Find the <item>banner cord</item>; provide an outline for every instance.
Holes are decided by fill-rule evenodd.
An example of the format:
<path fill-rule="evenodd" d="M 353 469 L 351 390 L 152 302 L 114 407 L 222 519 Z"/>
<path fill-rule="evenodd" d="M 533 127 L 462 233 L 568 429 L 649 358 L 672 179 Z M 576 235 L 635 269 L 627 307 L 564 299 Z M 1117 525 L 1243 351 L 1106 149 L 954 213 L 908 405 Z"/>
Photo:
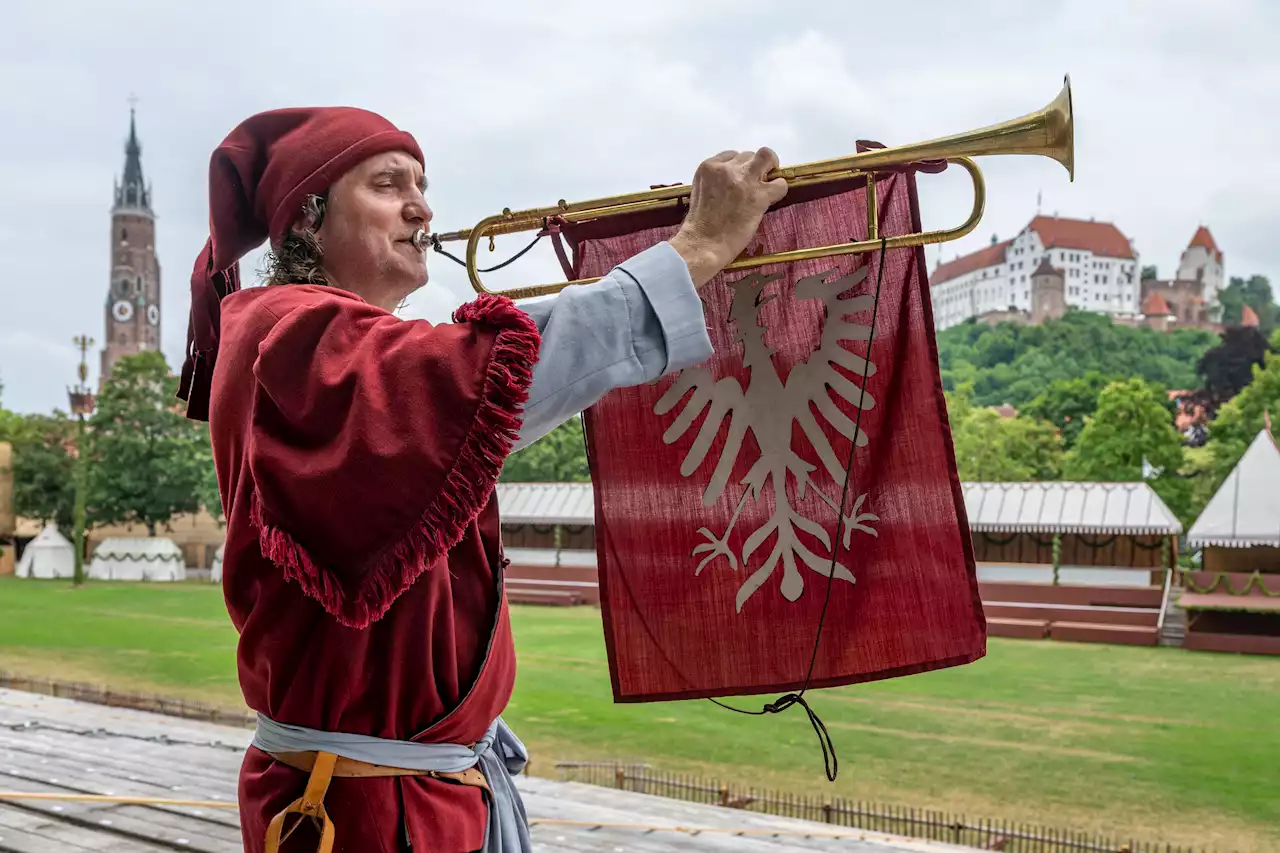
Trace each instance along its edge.
<path fill-rule="evenodd" d="M 824 601 L 818 624 L 811 658 L 804 682 L 799 691 L 786 694 L 767 704 L 758 712 L 731 706 L 713 697 L 708 700 L 722 708 L 741 714 L 757 716 L 781 712 L 796 704 L 803 708 L 818 738 L 823 755 L 825 773 L 828 780 L 834 782 L 838 773 L 838 762 L 833 741 L 824 723 L 804 698 L 815 670 L 821 639 L 829 606 L 844 527 L 844 510 L 848 497 L 853 464 L 863 409 L 860 405 L 855 418 L 855 430 L 846 464 L 843 488 L 837 512 L 836 534 L 832 543 L 832 556 Z M 868 356 L 864 361 L 862 386 L 865 390 L 870 368 L 870 349 L 874 340 L 886 250 L 886 238 L 882 236 L 881 242 L 870 332 L 867 345 Z"/>

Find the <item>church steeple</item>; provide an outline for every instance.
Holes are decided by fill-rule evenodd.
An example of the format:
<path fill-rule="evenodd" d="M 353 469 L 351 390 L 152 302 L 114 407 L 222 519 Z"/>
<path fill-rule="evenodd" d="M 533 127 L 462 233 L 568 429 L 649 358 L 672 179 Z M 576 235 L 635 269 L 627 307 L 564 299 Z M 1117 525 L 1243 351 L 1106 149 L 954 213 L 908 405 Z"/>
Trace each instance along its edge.
<path fill-rule="evenodd" d="M 150 212 L 150 192 L 144 181 L 141 163 L 141 147 L 137 137 L 135 108 L 131 104 L 129 136 L 125 148 L 126 157 L 123 178 L 115 187 L 115 208 L 133 208 Z"/>
<path fill-rule="evenodd" d="M 100 381 L 109 377 L 114 366 L 121 357 L 159 348 L 161 339 L 161 277 L 156 251 L 156 216 L 151 207 L 150 189 L 145 183 L 141 165 L 141 150 L 136 129 L 136 117 L 132 104 L 123 178 L 114 182 L 114 206 L 111 212 L 110 275 L 104 308 L 105 331 L 100 374 Z"/>

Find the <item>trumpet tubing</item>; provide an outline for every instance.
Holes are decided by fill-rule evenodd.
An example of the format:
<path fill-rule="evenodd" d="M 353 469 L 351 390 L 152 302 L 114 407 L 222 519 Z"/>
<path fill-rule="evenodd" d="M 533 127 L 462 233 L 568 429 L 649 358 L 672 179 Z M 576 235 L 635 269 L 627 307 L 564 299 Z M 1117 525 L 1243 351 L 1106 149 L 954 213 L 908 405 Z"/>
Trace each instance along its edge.
<path fill-rule="evenodd" d="M 967 170 L 973 184 L 973 205 L 968 219 L 954 228 L 892 236 L 884 240 L 887 249 L 949 242 L 969 234 L 980 221 L 985 205 L 985 182 L 972 157 L 1006 155 L 1046 156 L 1060 163 L 1074 181 L 1074 118 L 1069 74 L 1057 96 L 1041 110 L 990 126 L 927 141 L 867 151 L 836 158 L 772 169 L 766 179 L 782 178 L 795 187 L 866 177 L 867 240 L 738 258 L 724 269 L 736 270 L 879 250 L 882 243 L 876 218 L 875 177 L 877 171 L 930 160 L 943 160 Z M 478 293 L 498 293 L 516 300 L 554 294 L 565 287 L 599 280 L 593 278 L 495 291 L 485 288 L 476 262 L 481 241 L 497 236 L 544 229 L 553 217 L 570 223 L 689 205 L 692 186 L 685 184 L 570 203 L 562 199 L 554 205 L 518 211 L 508 209 L 484 219 L 471 228 L 432 235 L 419 231 L 413 238 L 420 251 L 447 242 L 467 242 L 465 263 L 471 284 Z"/>

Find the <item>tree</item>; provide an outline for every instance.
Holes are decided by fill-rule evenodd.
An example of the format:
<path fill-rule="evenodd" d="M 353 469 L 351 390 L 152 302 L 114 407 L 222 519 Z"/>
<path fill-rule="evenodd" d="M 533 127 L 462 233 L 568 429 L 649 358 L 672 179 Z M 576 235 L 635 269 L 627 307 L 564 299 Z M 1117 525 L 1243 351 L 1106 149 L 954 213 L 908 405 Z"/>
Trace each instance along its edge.
<path fill-rule="evenodd" d="M 147 351 L 119 360 L 104 387 L 90 422 L 88 446 L 89 476 L 87 501 L 91 520 L 97 524 L 140 523 L 154 536 L 158 525 L 167 523 L 176 514 L 195 512 L 199 507 L 201 488 L 209 460 L 207 429 L 203 424 L 186 419 L 174 405 L 177 381 L 170 373 L 161 352 Z"/>
<path fill-rule="evenodd" d="M 991 408 L 973 406 L 969 399 L 970 390 L 966 386 L 954 395 L 947 394 L 948 407 L 958 472 L 961 480 L 969 482 L 1009 482 L 1057 479 L 1060 475 L 1063 452 L 1062 440 L 1056 429 L 1049 422 L 1029 417 L 1004 418 Z"/>
<path fill-rule="evenodd" d="M 1180 473 L 1187 483 L 1189 492 L 1185 516 L 1180 516 L 1184 523 L 1184 527 L 1190 527 L 1216 491 L 1221 482 L 1215 480 L 1216 475 L 1212 449 L 1207 446 L 1193 447 L 1188 446 L 1184 451 L 1185 463 Z"/>
<path fill-rule="evenodd" d="M 580 417 L 574 417 L 531 444 L 511 454 L 504 464 L 501 480 L 507 482 L 585 482 L 590 480 L 584 440 L 583 426 Z"/>
<path fill-rule="evenodd" d="M 59 411 L 49 415 L 38 414 L 22 416 L 7 426 L 8 437 L 0 436 L 0 440 L 9 440 L 13 448 L 14 509 L 19 516 L 37 520 L 43 524 L 53 522 L 66 532 L 73 526 L 74 494 L 73 476 L 75 444 L 75 423 Z"/>
<path fill-rule="evenodd" d="M 1167 388 L 1198 388 L 1195 365 L 1206 350 L 1220 342 L 1216 334 L 1202 329 L 1179 329 L 1166 333 L 1143 327 L 1138 328 L 1113 324 L 1107 316 L 1083 311 L 1069 311 L 1064 317 L 1036 326 L 1011 324 L 988 325 L 970 322 L 949 328 L 937 334 L 941 377 L 946 391 L 954 391 L 963 383 L 973 383 L 972 403 L 978 407 L 1008 403 L 1022 410 L 1055 380 L 1080 378 L 1092 370 L 1107 376 L 1139 377 Z"/>
<path fill-rule="evenodd" d="M 1243 306 L 1248 304 L 1259 317 L 1259 327 L 1265 335 L 1270 333 L 1276 327 L 1278 310 L 1273 300 L 1273 294 L 1267 276 L 1254 274 L 1247 280 L 1240 277 L 1232 277 L 1227 287 L 1222 289 L 1217 296 L 1222 310 L 1221 320 L 1226 326 L 1238 325 L 1241 321 Z"/>
<path fill-rule="evenodd" d="M 198 496 L 199 502 L 214 519 L 220 522 L 224 520 L 223 506 L 215 466 L 212 459 L 211 436 L 206 428 L 203 433 L 201 478 Z"/>
<path fill-rule="evenodd" d="M 1117 378 L 1092 370 L 1079 377 L 1054 380 L 1048 387 L 1021 410 L 1021 415 L 1039 419 L 1049 422 L 1061 431 L 1065 448 L 1069 450 L 1074 446 L 1089 416 L 1096 410 L 1099 396 L 1104 387 Z"/>
<path fill-rule="evenodd" d="M 0 441 L 13 441 L 13 436 L 19 432 L 22 426 L 23 420 L 22 416 L 5 408 L 0 404 Z M 2 399 L 4 385 L 0 380 L 0 399 Z"/>
<path fill-rule="evenodd" d="M 1156 386 L 1137 378 L 1110 383 L 1099 396 L 1097 409 L 1080 434 L 1073 449 L 1066 456 L 1063 467 L 1065 479 L 1108 482 L 1136 482 L 1144 479 L 1144 461 L 1154 467 L 1159 474 L 1150 479 L 1151 485 L 1175 514 L 1183 519 L 1190 508 L 1191 484 L 1178 476 L 1184 465 L 1184 453 L 1181 438 L 1173 425 L 1165 394 Z"/>
<path fill-rule="evenodd" d="M 1158 273 L 1156 265 L 1144 265 L 1141 270 L 1140 279 L 1141 281 L 1158 279 Z"/>
<path fill-rule="evenodd" d="M 1257 328 L 1236 326 L 1225 329 L 1219 345 L 1207 351 L 1196 364 L 1196 371 L 1200 378 L 1203 393 L 1196 401 L 1206 406 L 1210 416 L 1224 403 L 1237 395 L 1252 380 L 1254 366 L 1262 366 L 1264 357 L 1270 348 L 1267 340 Z"/>
<path fill-rule="evenodd" d="M 1254 366 L 1250 383 L 1233 399 L 1223 405 L 1209 427 L 1209 438 L 1205 446 L 1212 458 L 1211 466 L 1215 488 L 1224 481 L 1264 425 L 1265 415 L 1269 413 L 1274 422 L 1280 420 L 1280 353 L 1270 353 L 1265 356 L 1263 366 Z"/>

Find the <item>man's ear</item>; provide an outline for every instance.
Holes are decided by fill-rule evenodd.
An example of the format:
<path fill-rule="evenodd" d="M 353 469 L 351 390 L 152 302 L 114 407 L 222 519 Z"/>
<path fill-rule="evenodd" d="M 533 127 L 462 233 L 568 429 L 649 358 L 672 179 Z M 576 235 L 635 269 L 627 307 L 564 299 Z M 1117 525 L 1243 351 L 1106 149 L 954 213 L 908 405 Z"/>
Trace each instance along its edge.
<path fill-rule="evenodd" d="M 312 194 L 303 199 L 300 219 L 291 227 L 291 231 L 300 235 L 309 233 L 313 237 L 317 236 L 324 222 L 327 202 L 323 196 Z"/>

